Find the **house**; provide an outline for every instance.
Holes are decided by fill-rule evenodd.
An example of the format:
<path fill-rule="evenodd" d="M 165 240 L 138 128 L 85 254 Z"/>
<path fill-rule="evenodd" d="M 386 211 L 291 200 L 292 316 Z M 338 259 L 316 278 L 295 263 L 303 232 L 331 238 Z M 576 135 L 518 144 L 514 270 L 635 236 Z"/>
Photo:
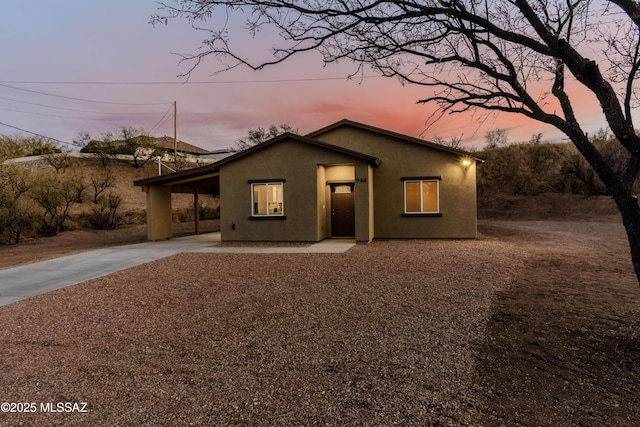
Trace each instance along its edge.
<path fill-rule="evenodd" d="M 147 193 L 148 236 L 151 241 L 171 238 L 171 193 L 182 192 L 201 194 L 220 195 L 221 237 L 223 241 L 318 241 L 333 237 L 350 237 L 359 242 L 368 242 L 375 238 L 475 238 L 477 230 L 476 185 L 476 164 L 481 160 L 470 153 L 345 119 L 304 136 L 286 133 L 209 165 L 181 172 L 136 181 Z"/>
<path fill-rule="evenodd" d="M 116 157 L 123 155 L 154 158 L 160 156 L 163 160 L 168 161 L 174 160 L 176 152 L 182 157 L 191 161 L 207 159 L 211 161 L 215 158 L 223 158 L 228 150 L 220 150 L 215 152 L 211 152 L 180 140 L 176 140 L 172 137 L 165 136 L 161 137 L 155 137 L 144 135 L 138 135 L 127 139 L 115 140 L 92 140 L 84 147 L 80 151 L 81 153 L 94 154 Z"/>
<path fill-rule="evenodd" d="M 180 140 L 174 140 L 173 137 L 164 136 L 162 137 L 148 137 L 151 144 L 163 151 L 165 159 L 168 160 L 172 158 L 176 153 L 176 149 L 179 154 L 188 158 L 198 158 L 207 154 L 210 153 L 206 150 Z"/>

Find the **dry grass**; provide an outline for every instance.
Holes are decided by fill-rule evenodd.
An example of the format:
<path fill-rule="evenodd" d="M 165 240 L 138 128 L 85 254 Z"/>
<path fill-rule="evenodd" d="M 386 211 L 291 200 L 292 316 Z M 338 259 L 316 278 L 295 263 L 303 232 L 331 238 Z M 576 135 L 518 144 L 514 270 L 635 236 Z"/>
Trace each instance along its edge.
<path fill-rule="evenodd" d="M 510 223 L 497 221 L 483 224 L 481 238 L 475 241 L 384 241 L 354 248 L 342 255 L 316 254 L 183 254 L 0 308 L 1 401 L 88 402 L 89 414 L 0 414 L 1 425 L 251 425 L 255 426 L 350 425 L 629 425 L 639 417 L 640 339 L 636 333 L 640 295 L 630 267 L 630 260 L 617 224 Z M 603 383 L 607 391 L 601 406 L 592 404 L 602 395 Z M 598 346 L 593 336 L 617 347 Z"/>

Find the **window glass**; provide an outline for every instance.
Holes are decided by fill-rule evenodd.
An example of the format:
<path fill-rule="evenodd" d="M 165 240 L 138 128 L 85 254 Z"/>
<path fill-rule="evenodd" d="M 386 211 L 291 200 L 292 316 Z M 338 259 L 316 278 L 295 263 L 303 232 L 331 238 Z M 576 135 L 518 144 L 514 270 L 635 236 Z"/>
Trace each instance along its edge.
<path fill-rule="evenodd" d="M 281 183 L 275 184 L 268 184 L 269 194 L 268 201 L 269 205 L 269 209 L 268 214 L 282 215 L 283 211 L 283 187 Z"/>
<path fill-rule="evenodd" d="M 405 181 L 405 213 L 439 213 L 439 196 L 438 192 L 439 188 L 439 184 L 437 180 L 414 180 L 410 181 Z"/>
<path fill-rule="evenodd" d="M 283 215 L 283 183 L 256 183 L 252 185 L 252 195 L 253 215 Z"/>
<path fill-rule="evenodd" d="M 266 208 L 266 184 L 253 184 L 253 215 L 267 215 Z"/>
<path fill-rule="evenodd" d="M 422 181 L 422 212 L 438 212 L 438 185 L 437 181 Z"/>
<path fill-rule="evenodd" d="M 406 212 L 421 212 L 420 205 L 421 207 L 420 190 L 420 182 L 405 182 L 406 190 Z"/>

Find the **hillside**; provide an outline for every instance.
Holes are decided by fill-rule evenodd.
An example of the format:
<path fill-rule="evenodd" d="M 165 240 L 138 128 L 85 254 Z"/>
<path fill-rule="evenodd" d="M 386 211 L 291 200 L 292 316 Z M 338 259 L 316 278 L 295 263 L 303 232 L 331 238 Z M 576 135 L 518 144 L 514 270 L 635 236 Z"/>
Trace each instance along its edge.
<path fill-rule="evenodd" d="M 111 228 L 104 218 L 113 213 L 113 226 L 145 224 L 146 218 L 146 195 L 141 188 L 133 185 L 134 180 L 157 176 L 158 168 L 156 163 L 151 163 L 137 169 L 127 162 L 114 161 L 105 166 L 99 159 L 85 158 L 66 158 L 64 166 L 56 170 L 46 158 L 34 157 L 34 160 L 5 163 L 3 167 L 3 198 L 0 205 L 0 232 L 5 242 L 13 243 L 5 233 L 15 234 L 15 224 L 8 221 L 19 215 L 10 213 L 11 209 L 26 218 L 23 224 L 17 224 L 25 229 L 18 239 L 28 238 L 43 233 L 36 228 L 40 217 L 48 212 L 46 206 L 61 203 L 55 210 L 55 215 L 63 215 L 66 203 L 70 205 L 68 215 L 59 231 L 98 228 Z M 189 194 L 173 194 L 172 201 L 174 212 L 174 222 L 193 221 L 193 196 Z M 202 194 L 199 199 L 201 219 L 211 219 L 217 216 L 217 199 Z M 53 223 L 56 219 L 52 212 L 47 220 Z M 23 195 L 18 189 L 21 185 L 28 190 Z M 42 199 L 39 204 L 33 200 L 37 197 Z M 102 216 L 95 220 L 97 210 Z M 13 196 L 17 201 L 11 202 Z M 31 225 L 26 221 L 30 219 Z"/>
<path fill-rule="evenodd" d="M 606 189 L 590 167 L 579 154 L 573 145 L 566 143 L 527 143 L 488 148 L 477 154 L 486 161 L 478 166 L 478 214 L 480 218 L 543 219 L 576 220 L 596 220 L 604 216 L 619 218 L 619 214 L 611 197 L 607 194 Z M 624 153 L 615 150 L 610 140 L 595 141 L 605 156 L 615 156 L 624 165 Z M 636 181 L 635 190 L 640 193 L 640 185 Z"/>

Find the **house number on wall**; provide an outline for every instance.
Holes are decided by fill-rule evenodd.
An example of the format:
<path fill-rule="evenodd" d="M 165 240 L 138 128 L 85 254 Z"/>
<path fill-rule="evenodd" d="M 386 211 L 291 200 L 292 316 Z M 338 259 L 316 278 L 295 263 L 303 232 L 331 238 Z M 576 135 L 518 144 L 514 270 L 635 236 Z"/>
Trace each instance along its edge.
<path fill-rule="evenodd" d="M 367 182 L 367 178 L 356 178 L 355 181 L 358 182 L 365 183 Z"/>

